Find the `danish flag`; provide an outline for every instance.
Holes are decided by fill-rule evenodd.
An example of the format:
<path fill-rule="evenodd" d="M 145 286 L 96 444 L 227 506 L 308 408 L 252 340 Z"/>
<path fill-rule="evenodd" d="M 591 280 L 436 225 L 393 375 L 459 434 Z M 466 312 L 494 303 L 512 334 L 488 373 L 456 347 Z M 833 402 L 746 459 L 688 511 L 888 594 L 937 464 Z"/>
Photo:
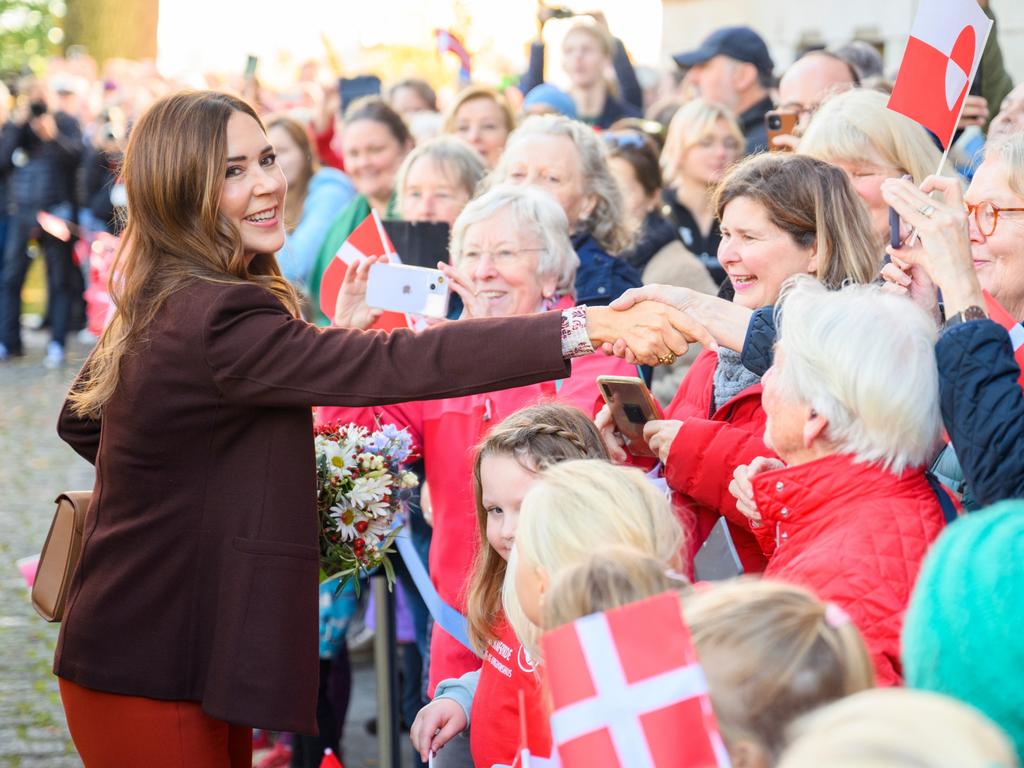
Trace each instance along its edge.
<path fill-rule="evenodd" d="M 934 133 L 944 148 L 949 146 L 959 120 L 963 104 L 977 70 L 993 22 L 981 10 L 976 0 L 921 0 L 895 84 L 888 104 L 889 108 L 915 120 Z"/>
<path fill-rule="evenodd" d="M 360 261 L 372 256 L 387 255 L 391 263 L 402 263 L 385 230 L 377 212 L 372 210 L 340 247 L 322 275 L 320 293 L 320 309 L 329 319 L 334 317 L 336 301 L 348 268 L 358 265 Z M 407 326 L 405 315 L 401 313 L 385 312 L 370 327 L 380 329 L 390 329 Z"/>
<path fill-rule="evenodd" d="M 730 763 L 711 705 L 706 681 L 687 629 L 682 620 L 678 595 L 668 592 L 648 599 L 580 619 L 544 635 L 543 642 L 554 711 L 551 720 L 553 738 L 562 767 L 571 768 L 683 768 L 727 767 Z"/>

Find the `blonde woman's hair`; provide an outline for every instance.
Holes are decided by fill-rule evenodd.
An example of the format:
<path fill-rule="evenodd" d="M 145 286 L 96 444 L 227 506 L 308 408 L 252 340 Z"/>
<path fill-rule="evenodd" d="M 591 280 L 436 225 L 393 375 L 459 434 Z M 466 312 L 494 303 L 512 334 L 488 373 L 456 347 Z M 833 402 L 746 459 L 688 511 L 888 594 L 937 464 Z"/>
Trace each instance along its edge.
<path fill-rule="evenodd" d="M 1019 132 L 1010 134 L 985 147 L 985 159 L 998 157 L 1006 167 L 1011 190 L 1018 196 L 1024 198 L 1024 133 Z"/>
<path fill-rule="evenodd" d="M 492 430 L 477 449 L 473 470 L 474 496 L 477 526 L 480 542 L 468 588 L 466 600 L 469 638 L 481 655 L 489 643 L 497 638 L 496 630 L 501 617 L 501 593 L 506 571 L 506 562 L 488 543 L 486 533 L 488 511 L 484 506 L 481 473 L 481 461 L 488 456 L 506 456 L 514 459 L 528 472 L 535 473 L 561 462 L 576 459 L 593 459 L 608 460 L 607 450 L 592 420 L 578 408 L 552 403 L 545 403 L 524 408 L 509 416 Z"/>
<path fill-rule="evenodd" d="M 539 237 L 543 245 L 539 254 L 537 272 L 541 276 L 553 276 L 557 278 L 556 288 L 557 294 L 575 296 L 575 281 L 580 259 L 574 250 L 569 236 L 568 221 L 560 205 L 550 194 L 539 188 L 504 184 L 492 188 L 468 203 L 452 225 L 450 252 L 452 265 L 457 267 L 461 259 L 466 231 L 470 226 L 487 221 L 505 210 L 514 218 L 516 232 Z"/>
<path fill-rule="evenodd" d="M 980 712 L 958 700 L 928 692 L 898 688 L 887 688 L 861 692 L 806 715 L 790 727 L 790 743 L 778 763 L 778 768 L 904 768 L 1012 768 L 1020 764 L 1007 735 Z"/>
<path fill-rule="evenodd" d="M 939 378 L 935 356 L 936 326 L 917 305 L 882 290 L 880 286 L 848 286 L 838 291 L 829 291 L 808 276 L 785 283 L 778 305 L 778 349 L 785 353 L 777 372 L 777 385 L 791 397 L 808 404 L 829 422 L 824 436 L 835 452 L 853 455 L 857 461 L 873 463 L 894 474 L 929 463 L 942 443 L 942 423 L 939 400 Z"/>
<path fill-rule="evenodd" d="M 607 150 L 595 131 L 587 125 L 560 115 L 531 115 L 509 137 L 505 149 L 494 170 L 484 183 L 488 186 L 506 181 L 508 176 L 508 156 L 511 148 L 533 136 L 543 135 L 567 137 L 576 146 L 584 196 L 593 195 L 597 202 L 587 219 L 578 223 L 578 230 L 592 235 L 608 254 L 616 255 L 631 245 L 636 231 L 626 223 L 625 208 L 622 194 L 609 168 Z"/>
<path fill-rule="evenodd" d="M 924 128 L 912 119 L 887 108 L 888 95 L 871 89 L 860 88 L 846 91 L 828 98 L 815 113 L 798 147 L 798 153 L 811 156 L 830 163 L 842 162 L 855 163 L 876 157 L 897 172 L 910 174 L 915 184 L 920 184 L 927 176 L 936 172 L 941 154 Z"/>
<path fill-rule="evenodd" d="M 719 104 L 698 99 L 687 102 L 675 112 L 668 126 L 664 147 L 661 153 L 660 162 L 665 183 L 670 185 L 677 179 L 679 170 L 689 150 L 705 138 L 711 135 L 720 121 L 725 121 L 730 133 L 738 142 L 741 149 L 745 146 L 745 140 L 738 124 L 730 111 Z"/>
<path fill-rule="evenodd" d="M 454 134 L 456 130 L 456 123 L 457 113 L 463 105 L 473 100 L 484 99 L 491 101 L 499 107 L 506 130 L 510 133 L 515 129 L 515 117 L 512 109 L 504 95 L 495 89 L 484 85 L 472 85 L 465 88 L 458 93 L 445 114 L 442 130 L 447 134 Z"/>
<path fill-rule="evenodd" d="M 542 614 L 542 629 L 549 631 L 587 615 L 612 609 L 656 595 L 669 590 L 688 591 L 690 586 L 686 578 L 667 570 L 664 563 L 656 558 L 630 547 L 619 545 L 598 549 L 583 561 L 562 571 L 552 582 L 546 594 Z"/>
<path fill-rule="evenodd" d="M 736 198 L 743 197 L 761 205 L 772 223 L 787 233 L 799 247 L 806 248 L 817 244 L 817 280 L 833 290 L 847 283 L 872 283 L 878 275 L 882 258 L 867 210 L 843 171 L 831 164 L 808 156 L 785 153 L 760 153 L 747 158 L 736 165 L 727 173 L 715 191 L 713 202 L 718 220 L 722 219 L 726 206 Z"/>
<path fill-rule="evenodd" d="M 696 591 L 683 600 L 683 613 L 707 679 L 712 702 L 726 745 L 734 746 L 741 741 L 752 741 L 774 758 L 782 750 L 784 730 L 791 720 L 822 705 L 874 686 L 874 672 L 866 647 L 857 629 L 838 608 L 826 606 L 803 588 L 774 582 L 741 579 Z"/>
<path fill-rule="evenodd" d="M 109 289 L 115 312 L 68 397 L 75 415 L 97 419 L 118 386 L 123 358 L 136 350 L 168 297 L 194 280 L 221 283 L 256 283 L 270 292 L 295 316 L 299 314 L 297 293 L 281 275 L 274 253 L 261 253 L 247 260 L 237 226 L 220 213 L 220 200 L 227 164 L 227 123 L 234 113 L 246 114 L 264 131 L 259 115 L 247 102 L 229 94 L 212 91 L 182 91 L 160 99 L 148 108 L 131 130 L 122 169 L 130 213 L 111 271 Z"/>
<path fill-rule="evenodd" d="M 627 546 L 653 557 L 669 569 L 678 568 L 683 540 L 682 528 L 665 495 L 654 487 L 640 470 L 594 461 L 568 461 L 547 469 L 526 495 L 521 506 L 519 523 L 503 589 L 503 604 L 507 618 L 522 643 L 534 658 L 539 658 L 539 629 L 523 613 L 515 588 L 516 563 L 520 557 L 528 566 L 542 568 L 552 581 L 565 569 L 584 561 L 595 549 L 611 545 Z"/>

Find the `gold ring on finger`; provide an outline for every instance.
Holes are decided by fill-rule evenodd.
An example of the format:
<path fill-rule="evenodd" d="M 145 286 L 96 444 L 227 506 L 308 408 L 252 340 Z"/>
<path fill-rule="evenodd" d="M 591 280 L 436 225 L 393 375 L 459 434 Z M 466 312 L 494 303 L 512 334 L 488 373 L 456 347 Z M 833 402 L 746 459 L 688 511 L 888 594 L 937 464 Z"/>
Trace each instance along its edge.
<path fill-rule="evenodd" d="M 669 352 L 669 353 L 659 356 L 658 359 L 659 364 L 664 365 L 672 365 L 677 359 L 674 353 Z"/>

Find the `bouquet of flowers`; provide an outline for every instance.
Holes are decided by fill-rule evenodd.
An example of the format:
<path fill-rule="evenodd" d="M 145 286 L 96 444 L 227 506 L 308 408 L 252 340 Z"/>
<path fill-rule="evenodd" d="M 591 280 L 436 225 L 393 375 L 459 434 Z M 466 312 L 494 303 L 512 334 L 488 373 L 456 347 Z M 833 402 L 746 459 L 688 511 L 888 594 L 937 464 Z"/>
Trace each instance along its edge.
<path fill-rule="evenodd" d="M 390 586 L 394 580 L 394 572 L 388 556 L 394 552 L 392 545 L 400 526 L 395 523 L 403 503 L 419 483 L 416 475 L 401 468 L 412 453 L 412 440 L 408 432 L 389 425 L 380 426 L 375 432 L 353 424 L 327 424 L 314 429 L 318 492 L 318 510 L 321 528 L 320 543 L 322 580 L 341 575 L 339 589 L 354 577 L 357 592 L 359 587 L 358 577 L 378 567 L 384 568 Z"/>

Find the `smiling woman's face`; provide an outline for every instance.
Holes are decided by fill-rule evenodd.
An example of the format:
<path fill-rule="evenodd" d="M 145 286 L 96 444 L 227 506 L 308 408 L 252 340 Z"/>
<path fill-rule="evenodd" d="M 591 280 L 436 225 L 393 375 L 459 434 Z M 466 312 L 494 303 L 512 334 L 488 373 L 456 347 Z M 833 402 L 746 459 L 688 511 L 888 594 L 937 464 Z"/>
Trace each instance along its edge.
<path fill-rule="evenodd" d="M 243 112 L 234 112 L 227 122 L 227 163 L 219 207 L 220 213 L 237 227 L 241 235 L 243 250 L 248 259 L 259 253 L 275 253 L 283 246 L 285 237 L 282 215 L 287 186 L 284 174 L 277 163 L 273 148 L 259 124 L 249 115 Z"/>
<path fill-rule="evenodd" d="M 456 267 L 462 277 L 469 281 L 486 306 L 486 315 L 492 317 L 528 314 L 538 311 L 544 299 L 553 297 L 557 283 L 557 277 L 541 277 L 537 272 L 543 245 L 540 238 L 519 226 L 507 209 L 501 209 L 488 219 L 468 226 L 464 233 Z"/>
<path fill-rule="evenodd" d="M 981 233 L 973 216 L 968 217 L 973 261 L 982 288 L 986 290 L 1017 318 L 1024 317 L 1024 224 L 1024 212 L 1008 212 L 999 214 L 994 232 L 987 236 Z M 1024 208 L 1024 199 L 1010 188 L 1008 170 L 1002 159 L 997 156 L 985 160 L 978 168 L 964 199 L 969 205 L 990 202 L 1001 208 Z"/>
<path fill-rule="evenodd" d="M 813 247 L 804 248 L 798 245 L 789 234 L 771 221 L 764 206 L 749 197 L 741 196 L 730 201 L 724 208 L 721 224 L 722 237 L 718 255 L 719 261 L 729 277 L 735 290 L 734 302 L 751 309 L 772 305 L 777 299 L 783 282 L 793 275 L 801 273 L 816 274 L 816 255 Z"/>

